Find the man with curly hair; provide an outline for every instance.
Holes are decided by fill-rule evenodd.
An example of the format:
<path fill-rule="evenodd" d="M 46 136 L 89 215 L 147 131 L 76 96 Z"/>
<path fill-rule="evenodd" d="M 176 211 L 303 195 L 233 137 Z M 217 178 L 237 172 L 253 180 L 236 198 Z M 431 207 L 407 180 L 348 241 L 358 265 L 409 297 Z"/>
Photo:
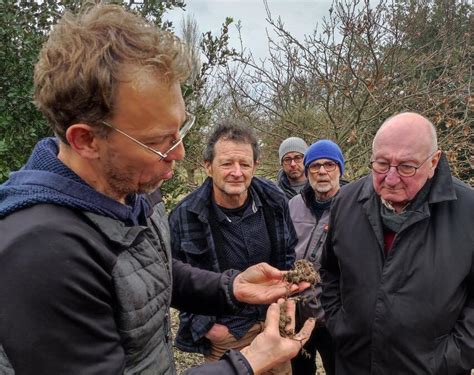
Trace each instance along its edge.
<path fill-rule="evenodd" d="M 35 103 L 48 120 L 56 136 L 39 141 L 25 166 L 0 187 L 0 374 L 174 374 L 169 315 L 170 304 L 199 313 L 230 312 L 242 308 L 241 302 L 268 303 L 286 293 L 281 271 L 262 263 L 241 273 L 231 271 L 221 274 L 203 271 L 171 259 L 168 223 L 158 188 L 162 182 L 173 177 L 174 162 L 184 158 L 183 138 L 194 123 L 194 116 L 186 112 L 180 86 L 189 73 L 189 60 L 183 44 L 172 35 L 156 28 L 141 18 L 115 5 L 96 5 L 78 16 L 66 14 L 53 29 L 41 52 L 35 70 Z M 278 335 L 279 306 L 273 303 L 268 310 L 267 329 L 241 352 L 229 351 L 222 360 L 190 371 L 194 373 L 249 374 L 258 373 L 295 355 L 311 330 L 311 322 L 292 340 Z"/>

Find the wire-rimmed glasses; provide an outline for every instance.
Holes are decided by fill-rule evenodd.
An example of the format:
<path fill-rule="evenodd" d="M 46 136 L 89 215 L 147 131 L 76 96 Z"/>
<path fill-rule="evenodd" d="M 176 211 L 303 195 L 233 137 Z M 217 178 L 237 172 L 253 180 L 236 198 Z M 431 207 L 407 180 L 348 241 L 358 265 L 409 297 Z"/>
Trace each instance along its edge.
<path fill-rule="evenodd" d="M 102 123 L 112 129 L 125 136 L 135 143 L 160 157 L 160 161 L 168 156 L 169 153 L 171 152 L 182 143 L 183 139 L 191 129 L 195 122 L 195 116 L 189 112 L 186 112 L 186 119 L 179 131 L 179 139 L 173 140 L 172 145 L 165 152 L 161 152 L 150 147 L 109 123 L 103 120 Z"/>
<path fill-rule="evenodd" d="M 380 161 L 374 160 L 369 163 L 370 168 L 377 173 L 384 174 L 388 173 L 391 167 L 395 167 L 399 175 L 403 177 L 410 177 L 414 176 L 419 168 L 434 156 L 437 151 L 435 151 L 428 156 L 422 163 L 417 166 L 406 164 L 391 165 L 389 162 L 384 161 Z"/>

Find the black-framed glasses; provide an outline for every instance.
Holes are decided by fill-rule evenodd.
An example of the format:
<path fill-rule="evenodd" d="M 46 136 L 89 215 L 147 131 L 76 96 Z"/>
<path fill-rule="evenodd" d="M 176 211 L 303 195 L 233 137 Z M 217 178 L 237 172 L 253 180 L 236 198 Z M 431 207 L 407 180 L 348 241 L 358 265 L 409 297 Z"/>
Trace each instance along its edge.
<path fill-rule="evenodd" d="M 191 129 L 195 122 L 195 116 L 189 112 L 186 112 L 186 119 L 179 131 L 179 139 L 172 140 L 172 145 L 163 153 L 150 147 L 109 123 L 105 121 L 102 121 L 103 124 L 123 135 L 130 139 L 130 140 L 158 156 L 160 157 L 160 161 L 168 156 L 169 153 L 171 152 L 182 143 L 183 139 Z"/>
<path fill-rule="evenodd" d="M 292 161 L 293 161 L 297 164 L 299 164 L 303 162 L 304 156 L 302 155 L 297 155 L 293 157 L 286 157 L 282 159 L 282 161 L 284 165 L 291 165 Z"/>
<path fill-rule="evenodd" d="M 432 158 L 437 151 L 435 151 L 428 156 L 423 162 L 417 166 L 407 164 L 391 165 L 390 163 L 383 161 L 377 161 L 377 160 L 369 162 L 369 167 L 375 172 L 380 174 L 384 174 L 388 173 L 391 167 L 395 167 L 399 175 L 403 177 L 411 177 L 415 175 L 418 169 L 426 163 L 431 158 Z"/>
<path fill-rule="evenodd" d="M 338 164 L 332 161 L 327 161 L 323 163 L 318 163 L 316 162 L 309 165 L 308 170 L 312 173 L 319 173 L 322 166 L 326 171 L 327 172 L 331 172 L 335 170 L 337 165 Z"/>

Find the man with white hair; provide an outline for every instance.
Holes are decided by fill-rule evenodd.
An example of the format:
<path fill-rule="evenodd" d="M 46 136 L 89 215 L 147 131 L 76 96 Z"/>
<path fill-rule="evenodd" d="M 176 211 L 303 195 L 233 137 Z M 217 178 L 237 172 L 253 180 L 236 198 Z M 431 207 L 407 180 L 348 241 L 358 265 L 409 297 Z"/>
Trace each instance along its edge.
<path fill-rule="evenodd" d="M 328 139 L 322 139 L 311 145 L 307 150 L 304 157 L 305 174 L 307 175 L 309 184 L 305 186 L 301 193 L 292 198 L 289 202 L 290 213 L 298 238 L 298 243 L 295 250 L 297 259 L 305 259 L 312 263 L 316 270 L 320 270 L 320 256 L 326 240 L 331 206 L 333 199 L 339 191 L 342 182 L 340 178 L 344 172 L 344 158 L 341 150 L 337 144 Z M 331 375 L 335 374 L 334 346 L 330 335 L 322 320 L 322 316 L 317 315 L 321 309 L 318 297 L 321 291 L 321 285 L 316 285 L 312 292 L 313 297 L 306 298 L 299 304 L 297 326 L 304 321 L 305 317 L 312 316 L 316 317 L 318 321 L 317 327 L 313 331 L 310 338 L 305 346 L 305 351 L 298 354 L 292 361 L 293 374 L 315 375 L 317 370 L 316 361 L 316 352 L 320 353 L 326 375 Z"/>

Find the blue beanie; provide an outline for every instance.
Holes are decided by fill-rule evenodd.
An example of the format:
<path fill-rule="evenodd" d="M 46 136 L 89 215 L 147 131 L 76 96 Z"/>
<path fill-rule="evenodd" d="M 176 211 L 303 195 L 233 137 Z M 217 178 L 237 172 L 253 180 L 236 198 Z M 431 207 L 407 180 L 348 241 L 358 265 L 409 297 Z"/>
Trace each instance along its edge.
<path fill-rule="evenodd" d="M 338 145 L 330 140 L 319 140 L 310 146 L 307 150 L 304 155 L 304 160 L 305 172 L 307 175 L 307 170 L 310 164 L 314 161 L 320 159 L 329 159 L 335 162 L 339 165 L 341 177 L 344 171 L 344 159 L 341 150 Z"/>

